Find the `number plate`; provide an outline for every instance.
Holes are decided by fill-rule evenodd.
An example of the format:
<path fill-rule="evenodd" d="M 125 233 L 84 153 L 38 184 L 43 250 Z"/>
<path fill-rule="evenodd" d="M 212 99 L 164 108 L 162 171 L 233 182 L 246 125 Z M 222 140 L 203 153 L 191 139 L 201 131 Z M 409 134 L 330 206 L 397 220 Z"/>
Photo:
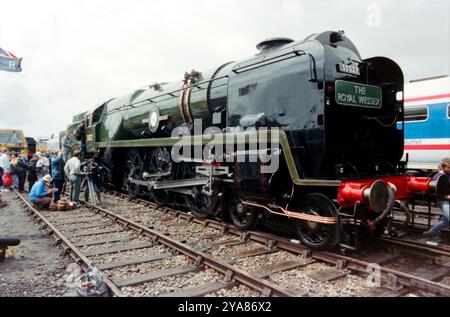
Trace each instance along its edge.
<path fill-rule="evenodd" d="M 374 108 L 378 109 L 382 107 L 382 91 L 380 87 L 350 82 L 340 80 L 335 81 L 335 99 L 337 104 L 351 106 Z"/>
<path fill-rule="evenodd" d="M 358 66 L 349 65 L 343 64 L 338 64 L 338 71 L 344 73 L 346 73 L 358 76 L 360 75 L 360 70 Z"/>

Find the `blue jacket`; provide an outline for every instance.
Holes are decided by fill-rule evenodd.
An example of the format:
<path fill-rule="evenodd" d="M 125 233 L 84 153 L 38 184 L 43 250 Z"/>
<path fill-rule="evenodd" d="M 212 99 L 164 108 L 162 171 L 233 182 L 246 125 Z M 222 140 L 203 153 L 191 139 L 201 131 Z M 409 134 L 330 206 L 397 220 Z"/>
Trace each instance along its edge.
<path fill-rule="evenodd" d="M 51 174 L 53 179 L 59 180 L 63 179 L 62 168 L 61 164 L 62 162 L 62 157 L 58 156 L 51 158 Z"/>
<path fill-rule="evenodd" d="M 37 198 L 41 198 L 46 196 L 47 193 L 46 186 L 42 179 L 38 181 L 33 185 L 31 190 L 29 194 L 29 199 L 31 202 L 35 202 Z"/>

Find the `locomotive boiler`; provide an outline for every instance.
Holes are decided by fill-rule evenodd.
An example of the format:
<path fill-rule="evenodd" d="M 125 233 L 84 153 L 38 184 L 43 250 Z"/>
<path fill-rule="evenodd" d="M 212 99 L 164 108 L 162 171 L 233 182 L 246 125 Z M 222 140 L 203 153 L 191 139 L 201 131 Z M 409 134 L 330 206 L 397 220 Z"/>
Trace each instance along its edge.
<path fill-rule="evenodd" d="M 258 44 L 256 55 L 242 61 L 226 63 L 208 71 L 201 72 L 193 70 L 185 73 L 181 81 L 170 83 L 155 83 L 124 96 L 109 100 L 75 117 L 68 130 L 73 130 L 84 117 L 87 121 L 87 148 L 89 155 L 95 155 L 110 173 L 108 177 L 110 185 L 134 195 L 147 196 L 160 204 L 174 204 L 186 206 L 197 217 L 220 217 L 228 219 L 239 228 L 250 229 L 262 219 L 284 217 L 293 223 L 302 242 L 312 248 L 355 247 L 359 230 L 383 231 L 390 219 L 394 201 L 411 198 L 414 194 L 440 193 L 449 187 L 445 179 L 433 180 L 403 174 L 399 163 L 403 153 L 403 73 L 395 62 L 385 57 L 362 58 L 354 44 L 341 32 L 329 31 L 312 35 L 300 42 L 285 38 L 268 39 Z"/>

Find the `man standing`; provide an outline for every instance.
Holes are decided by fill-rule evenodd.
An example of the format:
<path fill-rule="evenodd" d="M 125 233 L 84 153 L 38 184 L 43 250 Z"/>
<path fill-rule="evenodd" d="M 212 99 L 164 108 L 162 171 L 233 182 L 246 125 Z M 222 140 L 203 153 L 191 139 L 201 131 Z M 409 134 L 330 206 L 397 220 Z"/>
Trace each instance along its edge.
<path fill-rule="evenodd" d="M 32 187 L 37 180 L 37 170 L 36 165 L 39 158 L 35 153 L 28 163 L 27 172 L 28 170 L 28 180 L 29 184 L 28 189 L 30 191 Z"/>
<path fill-rule="evenodd" d="M 27 173 L 27 164 L 28 162 L 25 154 L 19 154 L 16 169 L 16 174 L 18 178 L 18 188 L 19 192 L 23 192 Z"/>
<path fill-rule="evenodd" d="M 81 163 L 79 159 L 80 153 L 77 149 L 74 153 L 72 158 L 68 160 L 64 167 L 64 171 L 71 185 L 70 194 L 70 200 L 78 204 L 79 202 L 79 195 L 80 191 L 81 179 L 80 167 Z"/>
<path fill-rule="evenodd" d="M 47 197 L 55 191 L 50 188 L 50 184 L 52 180 L 51 176 L 47 174 L 41 179 L 34 184 L 29 194 L 29 200 L 35 205 L 37 210 L 45 210 L 49 208 L 51 201 L 51 197 Z"/>
<path fill-rule="evenodd" d="M 2 179 L 0 183 L 0 189 L 8 191 L 7 190 L 5 187 L 7 185 L 3 183 L 3 177 L 6 173 L 7 176 L 9 172 L 10 174 L 10 161 L 9 156 L 6 149 L 0 149 L 0 172 L 1 176 L 0 176 Z"/>
<path fill-rule="evenodd" d="M 86 153 L 86 123 L 85 119 L 83 119 L 78 127 L 76 131 L 76 137 L 80 142 L 80 157 L 83 158 L 85 157 Z"/>
<path fill-rule="evenodd" d="M 53 201 L 55 204 L 58 200 L 59 201 L 62 190 L 64 177 L 64 169 L 63 167 L 64 165 L 61 152 L 57 151 L 54 151 L 51 160 L 51 173 L 53 180 L 54 188 L 58 188 L 58 191 L 54 193 Z"/>
<path fill-rule="evenodd" d="M 43 154 L 45 153 L 37 152 L 37 154 L 39 158 L 36 164 L 36 166 L 38 173 L 38 178 L 40 179 L 45 175 L 49 173 L 50 163 L 49 159 Z"/>
<path fill-rule="evenodd" d="M 450 200 L 450 193 L 446 193 L 445 197 L 438 197 L 437 204 L 441 209 L 443 214 L 439 222 L 433 226 L 430 230 L 424 232 L 423 234 L 429 237 L 433 237 L 437 236 L 440 231 L 444 228 L 449 225 Z M 432 179 L 436 181 L 441 177 L 447 177 L 450 183 L 450 158 L 446 158 L 442 159 L 440 166 L 441 167 L 439 171 Z"/>
<path fill-rule="evenodd" d="M 72 146 L 72 140 L 70 139 L 69 132 L 65 130 L 65 134 L 61 141 L 62 141 L 62 157 L 65 163 L 70 159 L 71 152 Z"/>
<path fill-rule="evenodd" d="M 10 172 L 10 159 L 8 155 L 6 150 L 2 149 L 0 149 L 0 167 L 2 167 L 4 173 L 9 172 Z"/>

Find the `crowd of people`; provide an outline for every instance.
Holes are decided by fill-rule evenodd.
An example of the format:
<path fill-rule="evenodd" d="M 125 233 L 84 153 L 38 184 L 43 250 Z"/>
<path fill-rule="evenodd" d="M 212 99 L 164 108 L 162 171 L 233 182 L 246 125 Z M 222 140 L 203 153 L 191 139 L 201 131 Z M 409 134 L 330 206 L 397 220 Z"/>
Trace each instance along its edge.
<path fill-rule="evenodd" d="M 0 149 L 0 191 L 9 191 L 9 189 L 16 189 L 20 192 L 26 192 L 25 187 L 25 181 L 28 180 L 28 197 L 31 203 L 39 210 L 49 209 L 52 204 L 56 204 L 60 200 L 65 184 L 70 183 L 70 200 L 76 208 L 79 203 L 80 190 L 83 189 L 86 201 L 89 201 L 89 194 L 90 190 L 96 193 L 95 198 L 97 203 L 101 203 L 100 188 L 98 184 L 100 170 L 98 165 L 95 161 L 96 156 L 88 160 L 84 160 L 86 148 L 86 142 L 85 138 L 81 141 L 80 151 L 77 150 L 72 153 L 72 141 L 67 131 L 61 141 L 61 145 L 62 149 L 48 152 L 38 152 L 30 159 L 23 153 L 17 153 L 4 149 Z M 77 134 L 84 135 L 84 120 L 77 131 Z M 2 181 L 6 173 L 11 179 L 7 184 Z"/>

